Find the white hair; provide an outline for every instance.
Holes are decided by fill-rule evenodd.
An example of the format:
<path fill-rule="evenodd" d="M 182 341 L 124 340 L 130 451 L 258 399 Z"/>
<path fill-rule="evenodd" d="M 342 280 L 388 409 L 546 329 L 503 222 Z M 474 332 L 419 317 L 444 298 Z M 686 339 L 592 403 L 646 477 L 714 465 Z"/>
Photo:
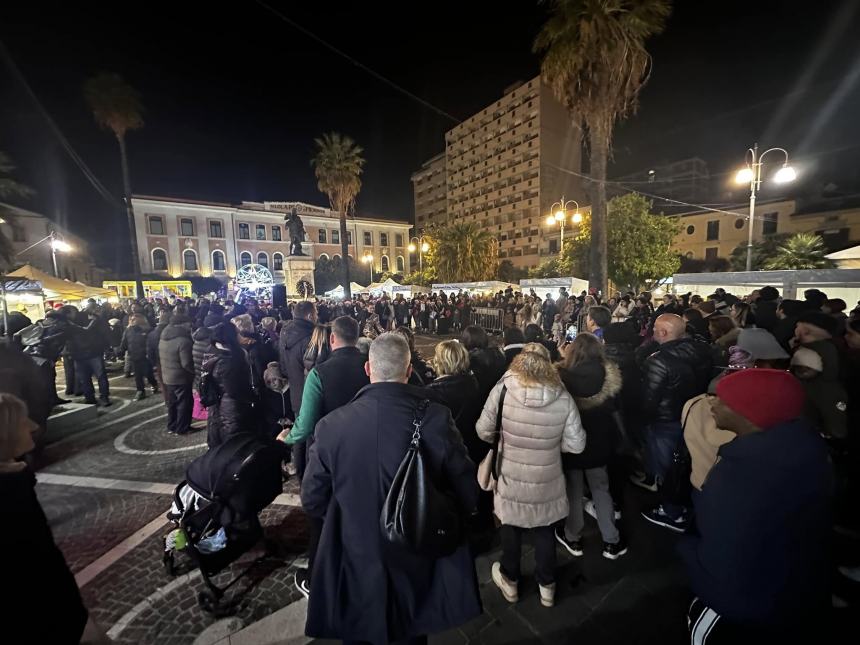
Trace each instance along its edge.
<path fill-rule="evenodd" d="M 371 382 L 406 382 L 408 369 L 411 359 L 411 353 L 407 342 L 403 336 L 396 333 L 388 332 L 380 335 L 371 343 L 368 360 L 370 364 Z"/>

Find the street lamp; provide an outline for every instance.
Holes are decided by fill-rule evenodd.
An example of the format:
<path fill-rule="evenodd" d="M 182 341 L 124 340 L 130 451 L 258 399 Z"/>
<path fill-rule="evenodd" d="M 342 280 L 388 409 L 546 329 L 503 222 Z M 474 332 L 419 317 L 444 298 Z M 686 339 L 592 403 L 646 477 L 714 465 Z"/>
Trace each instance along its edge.
<path fill-rule="evenodd" d="M 369 282 L 373 284 L 373 262 L 374 258 L 372 254 L 368 252 L 364 252 L 366 253 L 360 258 L 362 262 L 368 265 L 369 275 Z"/>
<path fill-rule="evenodd" d="M 423 254 L 429 252 L 430 246 L 425 240 L 424 236 L 410 238 L 410 242 L 407 248 L 410 253 L 414 253 L 417 249 L 419 252 L 419 271 L 423 271 Z"/>
<path fill-rule="evenodd" d="M 552 204 L 550 210 L 551 214 L 547 217 L 546 222 L 548 226 L 554 226 L 557 222 L 560 226 L 560 244 L 559 253 L 563 255 L 564 234 L 564 230 L 567 217 L 567 210 L 570 204 L 575 204 L 575 211 L 572 215 L 571 219 L 574 224 L 579 224 L 582 220 L 582 214 L 579 212 L 580 206 L 576 200 L 565 200 L 563 195 L 561 200 Z"/>
<path fill-rule="evenodd" d="M 796 179 L 796 171 L 788 164 L 788 154 L 785 149 L 777 147 L 771 148 L 759 155 L 757 142 L 753 148 L 748 148 L 746 166 L 737 172 L 735 179 L 737 183 L 743 184 L 750 183 L 750 196 L 747 251 L 746 262 L 746 270 L 751 272 L 756 195 L 761 186 L 762 178 L 763 159 L 768 153 L 776 151 L 781 152 L 785 157 L 782 167 L 773 175 L 773 181 L 777 183 L 787 183 Z"/>
<path fill-rule="evenodd" d="M 51 230 L 50 234 L 16 254 L 16 257 L 21 255 L 32 249 L 40 244 L 50 240 L 52 259 L 54 277 L 59 277 L 56 252 L 65 253 L 69 253 L 73 250 L 70 245 L 56 235 L 55 231 Z"/>

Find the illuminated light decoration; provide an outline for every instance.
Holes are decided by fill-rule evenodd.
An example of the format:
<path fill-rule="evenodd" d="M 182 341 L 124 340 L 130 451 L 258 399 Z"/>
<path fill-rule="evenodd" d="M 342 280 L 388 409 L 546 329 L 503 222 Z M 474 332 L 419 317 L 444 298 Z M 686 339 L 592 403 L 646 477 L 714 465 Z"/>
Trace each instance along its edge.
<path fill-rule="evenodd" d="M 313 286 L 309 281 L 304 279 L 299 279 L 295 285 L 296 293 L 306 299 L 314 294 L 314 290 Z"/>
<path fill-rule="evenodd" d="M 274 280 L 272 275 L 268 268 L 258 264 L 249 264 L 241 267 L 237 270 L 235 281 L 235 286 L 238 291 L 240 296 L 245 295 L 270 299 L 271 297 Z"/>

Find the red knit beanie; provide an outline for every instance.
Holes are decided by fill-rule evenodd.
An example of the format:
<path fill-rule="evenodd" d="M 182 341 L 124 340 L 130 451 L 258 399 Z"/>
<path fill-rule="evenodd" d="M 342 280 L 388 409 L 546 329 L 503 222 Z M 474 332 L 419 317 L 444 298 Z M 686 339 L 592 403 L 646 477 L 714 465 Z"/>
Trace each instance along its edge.
<path fill-rule="evenodd" d="M 760 428 L 765 429 L 800 416 L 805 402 L 805 393 L 799 381 L 790 372 L 771 369 L 746 369 L 728 375 L 719 380 L 716 389 L 716 394 L 728 407 Z"/>

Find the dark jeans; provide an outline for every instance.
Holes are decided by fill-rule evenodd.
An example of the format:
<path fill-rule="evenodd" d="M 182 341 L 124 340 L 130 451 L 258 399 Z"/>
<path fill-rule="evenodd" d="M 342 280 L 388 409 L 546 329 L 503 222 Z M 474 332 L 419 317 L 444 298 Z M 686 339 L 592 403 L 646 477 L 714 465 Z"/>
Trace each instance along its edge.
<path fill-rule="evenodd" d="M 656 477 L 658 481 L 663 481 L 672 465 L 673 461 L 673 453 L 683 439 L 683 429 L 680 422 L 655 422 L 646 427 L 646 458 L 648 474 Z M 680 517 L 684 513 L 685 507 L 664 501 L 662 506 L 667 515 L 673 519 Z"/>
<path fill-rule="evenodd" d="M 158 383 L 155 377 L 152 366 L 148 359 L 144 358 L 133 361 L 133 373 L 135 381 L 135 385 L 138 392 L 144 392 L 145 383 L 144 380 L 146 379 L 152 387 L 157 387 Z"/>
<path fill-rule="evenodd" d="M 65 394 L 70 395 L 78 395 L 82 394 L 82 389 L 78 382 L 75 367 L 75 361 L 66 355 L 62 358 L 66 384 Z"/>
<path fill-rule="evenodd" d="M 528 529 L 507 525 L 502 525 L 500 530 L 502 546 L 501 569 L 503 574 L 512 581 L 518 581 L 520 577 L 522 534 L 526 531 L 530 530 L 532 534 L 535 548 L 535 577 L 540 585 L 546 586 L 555 583 L 556 553 L 556 545 L 552 526 L 539 527 Z"/>
<path fill-rule="evenodd" d="M 168 419 L 167 430 L 172 433 L 181 434 L 189 432 L 193 408 L 192 386 L 189 384 L 184 385 L 165 385 L 165 391 L 167 395 Z M 135 369 L 135 378 L 138 373 L 136 364 Z"/>
<path fill-rule="evenodd" d="M 85 359 L 75 359 L 75 368 L 76 374 L 80 381 L 83 393 L 87 401 L 93 401 L 95 397 L 94 387 L 92 381 L 93 376 L 97 379 L 100 398 L 106 401 L 109 397 L 109 386 L 102 355 Z"/>

